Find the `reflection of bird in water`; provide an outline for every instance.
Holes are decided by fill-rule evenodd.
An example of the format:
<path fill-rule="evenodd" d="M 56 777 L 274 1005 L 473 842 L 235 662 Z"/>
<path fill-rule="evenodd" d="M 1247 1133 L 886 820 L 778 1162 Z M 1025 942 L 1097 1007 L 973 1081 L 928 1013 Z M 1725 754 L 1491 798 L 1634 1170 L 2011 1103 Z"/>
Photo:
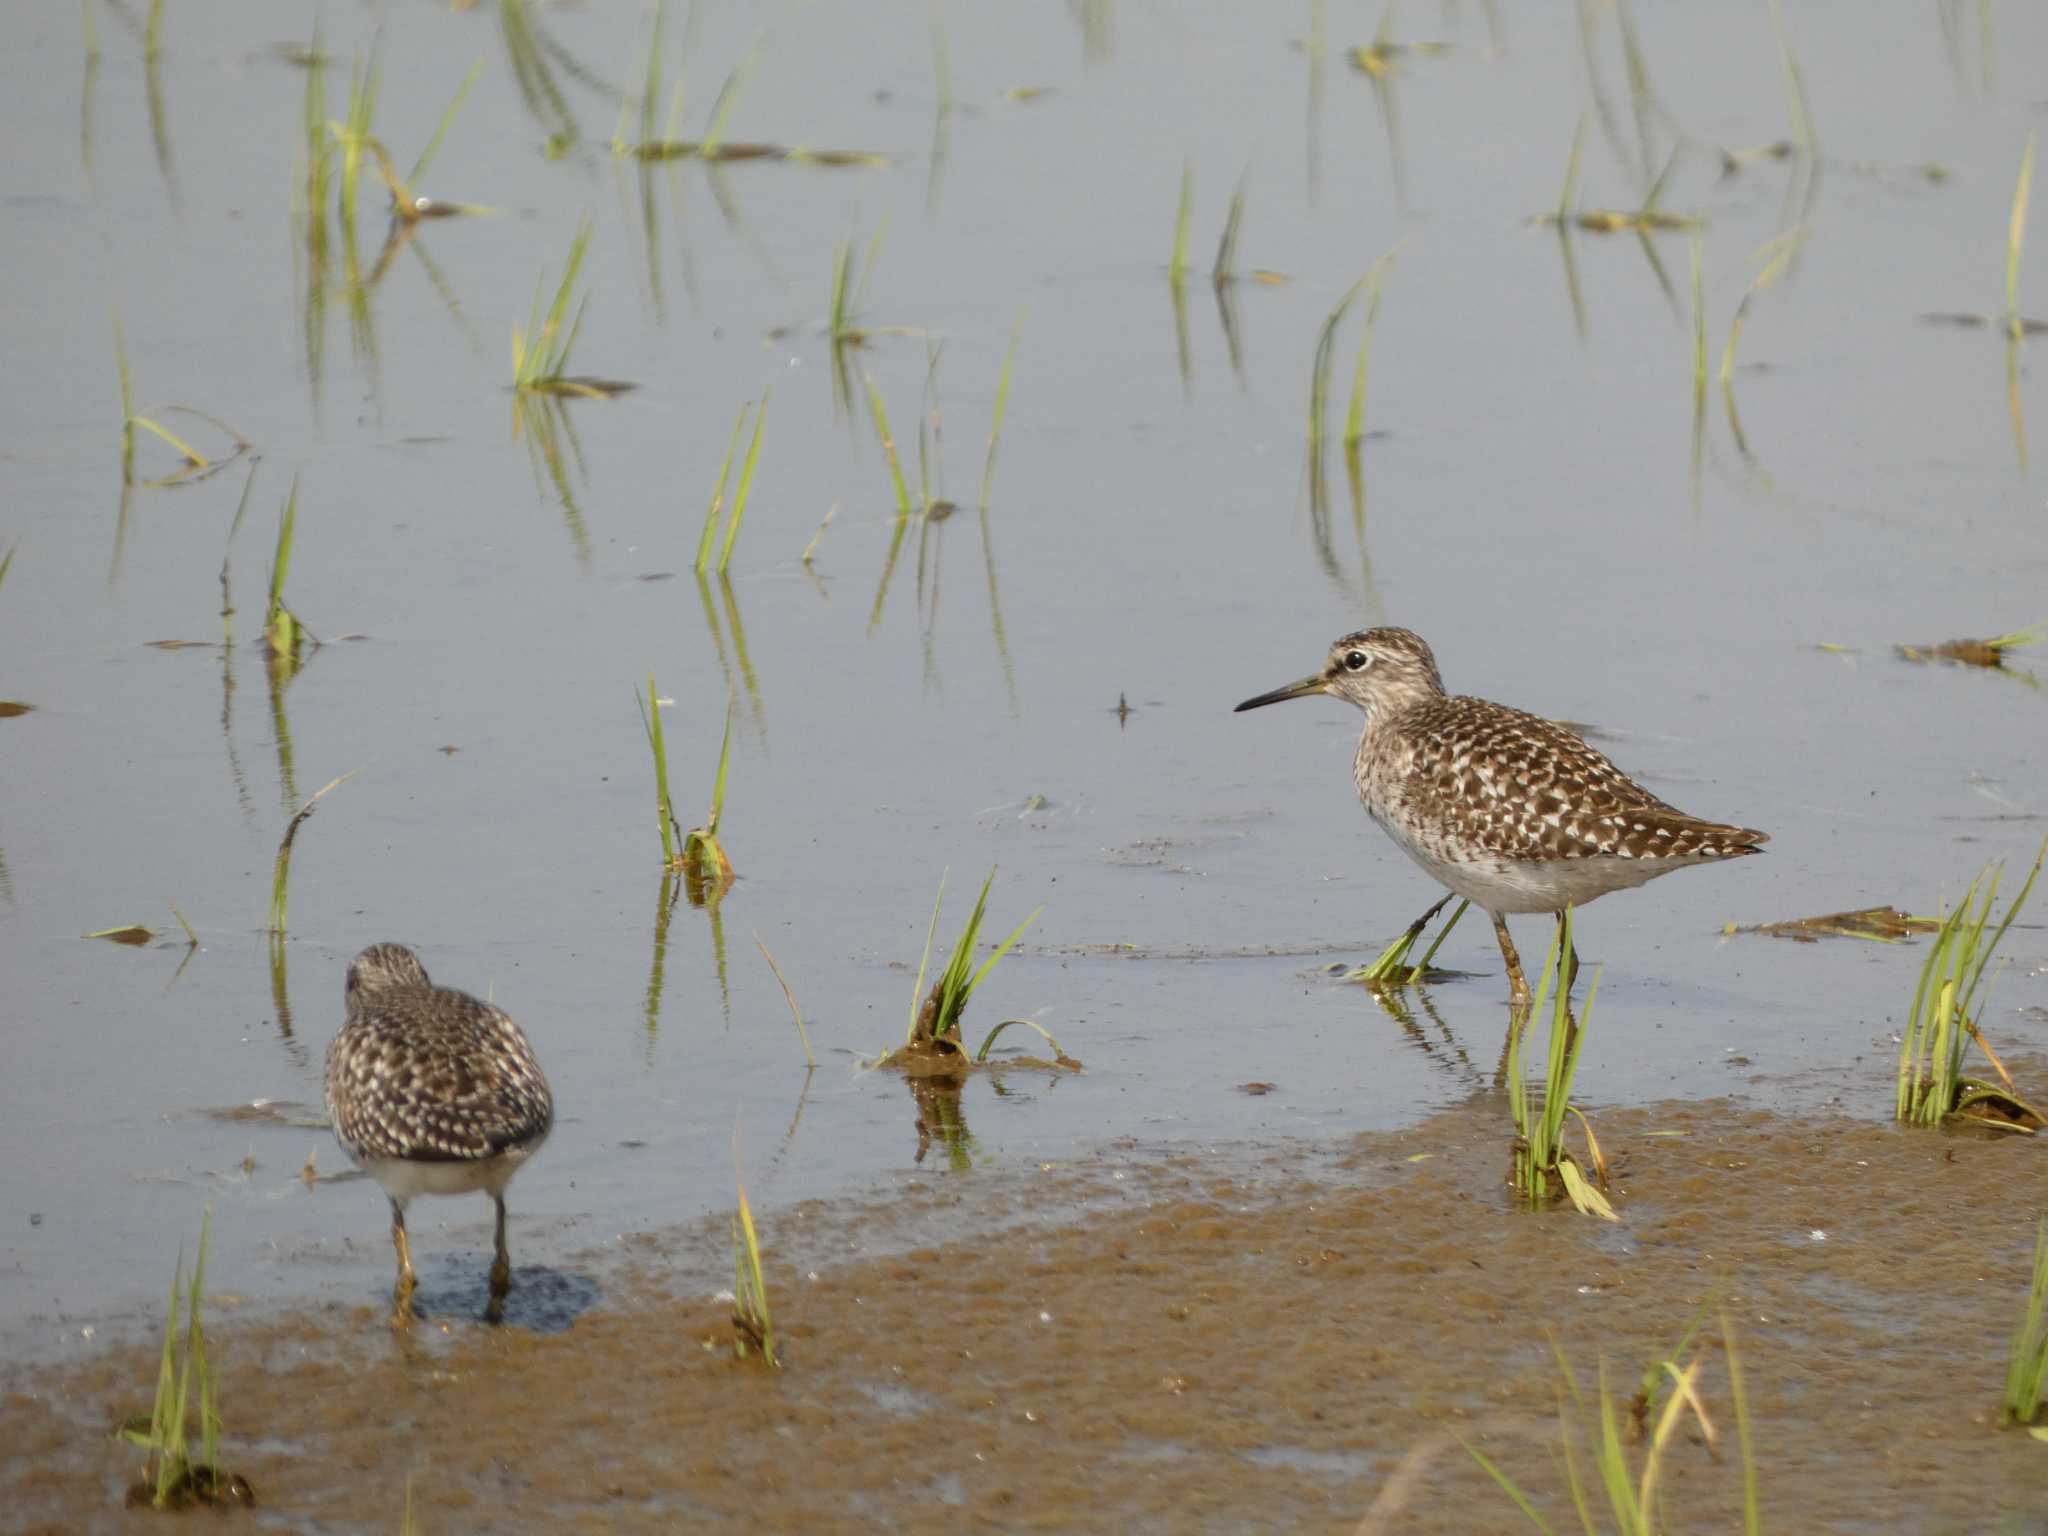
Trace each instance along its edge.
<path fill-rule="evenodd" d="M 1552 721 L 1482 699 L 1446 695 L 1432 652 L 1421 637 L 1404 628 L 1383 627 L 1356 632 L 1334 642 L 1321 672 L 1236 705 L 1239 711 L 1324 692 L 1348 701 L 1367 714 L 1353 766 L 1358 794 L 1375 821 L 1435 880 L 1491 915 L 1517 1009 L 1526 1007 L 1531 995 L 1504 918 L 1509 913 L 1554 912 L 1562 929 L 1563 911 L 1678 869 L 1754 853 L 1769 836 L 1761 831 L 1700 820 L 1660 800 L 1578 736 Z"/>
<path fill-rule="evenodd" d="M 1400 1026 L 1410 1044 L 1434 1063 L 1475 1091 L 1485 1086 L 1486 1079 L 1437 1009 L 1427 988 L 1414 990 L 1413 999 L 1441 1037 L 1441 1043 L 1433 1040 L 1418 1020 L 1406 995 L 1393 988 L 1372 986 L 1367 989 L 1380 1008 Z"/>
<path fill-rule="evenodd" d="M 349 967 L 346 986 L 348 1018 L 327 1051 L 325 1089 L 328 1112 L 341 1147 L 382 1186 L 391 1203 L 398 1275 L 394 1296 L 395 1321 L 408 1322 L 416 1283 L 405 1222 L 407 1203 L 418 1194 L 490 1193 L 497 1211 L 488 1321 L 500 1322 L 510 1279 L 504 1192 L 510 1179 L 545 1140 L 553 1124 L 550 1088 L 522 1030 L 503 1010 L 463 992 L 433 985 L 414 952 L 402 945 L 383 943 L 364 949 Z"/>

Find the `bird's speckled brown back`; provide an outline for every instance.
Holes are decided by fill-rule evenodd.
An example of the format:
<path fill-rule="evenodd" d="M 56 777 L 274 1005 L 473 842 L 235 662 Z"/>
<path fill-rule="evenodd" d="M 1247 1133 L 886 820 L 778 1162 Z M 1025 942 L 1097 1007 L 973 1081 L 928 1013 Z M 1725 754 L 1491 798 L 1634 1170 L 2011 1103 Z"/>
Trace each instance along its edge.
<path fill-rule="evenodd" d="M 552 1126 L 553 1104 L 549 1086 L 522 1030 L 503 1010 L 463 992 L 433 985 L 410 951 L 396 945 L 376 945 L 363 952 L 349 973 L 349 1017 L 327 1053 L 325 1087 L 328 1112 L 339 1140 L 353 1158 L 446 1162 L 480 1161 L 543 1139 Z"/>
<path fill-rule="evenodd" d="M 1653 795 L 1581 738 L 1553 721 L 1484 699 L 1440 695 L 1396 711 L 1375 713 L 1361 739 L 1355 765 L 1360 794 L 1376 819 L 1402 827 L 1419 840 L 1504 859 L 1537 862 L 1595 857 L 1702 862 L 1755 852 L 1768 834 L 1691 817 Z"/>

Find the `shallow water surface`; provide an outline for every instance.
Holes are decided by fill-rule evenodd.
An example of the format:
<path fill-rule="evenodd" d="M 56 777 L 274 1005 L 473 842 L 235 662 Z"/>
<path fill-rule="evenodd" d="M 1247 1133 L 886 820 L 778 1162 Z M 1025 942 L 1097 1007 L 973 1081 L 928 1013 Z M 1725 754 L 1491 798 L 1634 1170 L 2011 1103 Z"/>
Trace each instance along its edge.
<path fill-rule="evenodd" d="M 1756 1108 L 1882 1119 L 1920 949 L 1723 936 L 1723 926 L 1885 903 L 1928 912 L 1990 857 L 2024 863 L 2041 840 L 2048 698 L 2033 675 L 1906 663 L 1891 645 L 2002 633 L 2043 618 L 2048 565 L 2030 348 L 1921 315 L 2001 309 L 2012 188 L 2037 111 L 2023 63 L 2048 55 L 2048 14 L 2031 7 L 1787 4 L 1815 153 L 1722 159 L 1798 136 L 1767 8 L 1407 6 L 1395 39 L 1451 44 L 1373 75 L 1346 62 L 1381 19 L 1358 7 L 694 7 L 665 17 L 662 78 L 684 78 L 680 136 L 704 137 L 721 80 L 741 69 L 723 139 L 886 155 L 888 164 L 638 162 L 610 147 L 648 73 L 642 8 L 496 5 L 325 14 L 324 116 L 346 115 L 351 59 L 380 61 L 374 131 L 402 175 L 476 59 L 482 70 L 419 186 L 487 213 L 425 221 L 383 251 L 386 194 L 366 180 L 353 267 L 327 189 L 322 247 L 303 210 L 311 5 L 114 6 L 32 7 L 0 60 L 8 498 L 0 517 L 0 697 L 35 706 L 0 722 L 0 959 L 8 978 L 0 1094 L 0 1335 L 16 1358 L 78 1357 L 143 1324 L 210 1204 L 214 1288 L 263 1303 L 378 1304 L 391 1280 L 383 1203 L 323 1129 L 318 1075 L 350 955 L 381 938 L 415 944 L 436 980 L 494 997 L 523 1022 L 553 1081 L 561 1123 L 511 1193 L 514 1262 L 543 1278 L 529 1322 L 573 1338 L 611 1313 L 604 1258 L 681 1230 L 713 1233 L 702 1273 L 721 1270 L 735 1135 L 766 1226 L 810 1199 L 974 1199 L 983 1176 L 1248 1144 L 1314 1157 L 1341 1135 L 1406 1126 L 1492 1082 L 1506 1002 L 1487 925 L 1468 918 L 1438 958 L 1465 974 L 1391 1010 L 1331 973 L 1372 954 L 1438 894 L 1358 809 L 1348 777 L 1357 717 L 1325 700 L 1233 718 L 1233 703 L 1308 672 L 1337 633 L 1392 621 L 1430 638 L 1450 686 L 1590 725 L 1604 751 L 1686 810 L 1770 830 L 1769 852 L 1590 906 L 1579 944 L 1604 975 L 1577 1096 L 1595 1105 L 1737 1095 Z M 942 1104 L 860 1064 L 901 1037 L 941 874 L 947 939 L 992 864 L 989 939 L 1044 911 L 971 1005 L 968 1033 L 1029 1016 L 1087 1068 L 984 1075 Z M 665 884 L 640 708 L 653 673 L 682 824 L 708 800 L 729 697 L 735 742 L 721 833 L 741 878 L 714 910 Z M 504 342 L 591 228 L 573 370 L 638 385 L 621 397 L 518 409 Z M 1322 474 L 1303 443 L 1317 333 L 1349 288 L 1386 252 L 1356 475 L 1342 451 L 1365 300 L 1337 327 Z M 1709 377 L 1697 418 L 1691 238 L 1547 229 L 1578 125 L 1584 208 L 1660 208 L 1696 217 Z M 457 1316 L 488 1262 L 487 1204 L 415 1207 L 425 1297 Z M 760 468 L 726 579 L 691 570 L 735 416 L 766 401 Z M 2048 1049 L 2048 945 L 2019 926 L 1984 1026 L 2003 1049 Z M 289 679 L 265 667 L 261 635 L 275 530 L 298 484 L 288 604 L 325 644 Z M 249 450 L 205 476 L 145 432 L 124 487 L 115 316 L 142 411 L 217 454 L 234 430 Z M 828 320 L 839 244 L 863 272 L 841 405 Z M 1747 306 L 1729 404 L 1713 372 L 1770 240 L 1797 229 L 1797 255 Z M 286 939 L 267 938 L 274 853 L 295 809 L 342 774 L 294 837 Z M 1346 1449 L 1274 1442 L 1270 1477 L 1349 1477 Z M 867 384 L 886 405 L 909 493 L 958 510 L 901 519 Z M 1242 176 L 1241 280 L 1217 293 L 1206 272 Z M 1191 270 L 1177 301 L 1166 271 L 1183 168 L 1191 173 Z M 757 935 L 788 974 L 818 1053 L 811 1073 Z M 987 439 L 1013 328 L 1017 359 L 985 508 Z M 2021 310 L 2048 305 L 2038 233 L 2018 267 Z M 129 923 L 156 935 L 138 948 L 80 936 Z"/>

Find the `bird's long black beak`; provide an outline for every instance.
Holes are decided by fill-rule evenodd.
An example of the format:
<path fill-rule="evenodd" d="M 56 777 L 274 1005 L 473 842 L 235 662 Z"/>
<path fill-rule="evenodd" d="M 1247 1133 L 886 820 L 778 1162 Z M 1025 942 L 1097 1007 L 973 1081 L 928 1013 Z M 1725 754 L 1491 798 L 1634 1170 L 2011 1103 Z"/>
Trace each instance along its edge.
<path fill-rule="evenodd" d="M 1235 707 L 1233 712 L 1241 712 L 1293 699 L 1321 694 L 1326 691 L 1326 681 L 1323 675 L 1318 673 L 1289 684 L 1280 688 L 1246 700 Z"/>

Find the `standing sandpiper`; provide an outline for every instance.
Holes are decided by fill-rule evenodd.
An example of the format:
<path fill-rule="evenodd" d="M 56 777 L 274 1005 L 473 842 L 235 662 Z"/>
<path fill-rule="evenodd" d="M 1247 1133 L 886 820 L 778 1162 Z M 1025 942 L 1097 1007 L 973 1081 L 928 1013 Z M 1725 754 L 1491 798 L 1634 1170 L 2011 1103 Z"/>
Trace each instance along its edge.
<path fill-rule="evenodd" d="M 1530 994 L 1504 914 L 1562 911 L 1678 869 L 1758 852 L 1768 833 L 1697 819 L 1660 800 L 1572 732 L 1555 722 L 1483 699 L 1446 695 L 1430 646 L 1409 629 L 1383 627 L 1354 632 L 1334 642 L 1321 672 L 1237 705 L 1239 712 L 1295 698 L 1331 693 L 1366 713 L 1353 773 L 1360 798 L 1378 825 L 1436 881 L 1490 914 L 1507 970 L 1513 1007 L 1526 1008 Z"/>
<path fill-rule="evenodd" d="M 510 1278 L 504 1191 L 510 1179 L 545 1140 L 553 1124 L 550 1088 L 522 1030 L 503 1010 L 455 989 L 434 986 L 412 949 L 382 942 L 363 949 L 347 971 L 347 1018 L 326 1054 L 325 1093 L 328 1112 L 340 1146 L 382 1186 L 391 1203 L 398 1276 L 394 1294 L 394 1322 L 408 1323 L 416 1281 L 405 1222 L 406 1205 L 415 1195 L 489 1192 L 496 1206 L 496 1241 L 486 1320 L 499 1323 Z"/>

